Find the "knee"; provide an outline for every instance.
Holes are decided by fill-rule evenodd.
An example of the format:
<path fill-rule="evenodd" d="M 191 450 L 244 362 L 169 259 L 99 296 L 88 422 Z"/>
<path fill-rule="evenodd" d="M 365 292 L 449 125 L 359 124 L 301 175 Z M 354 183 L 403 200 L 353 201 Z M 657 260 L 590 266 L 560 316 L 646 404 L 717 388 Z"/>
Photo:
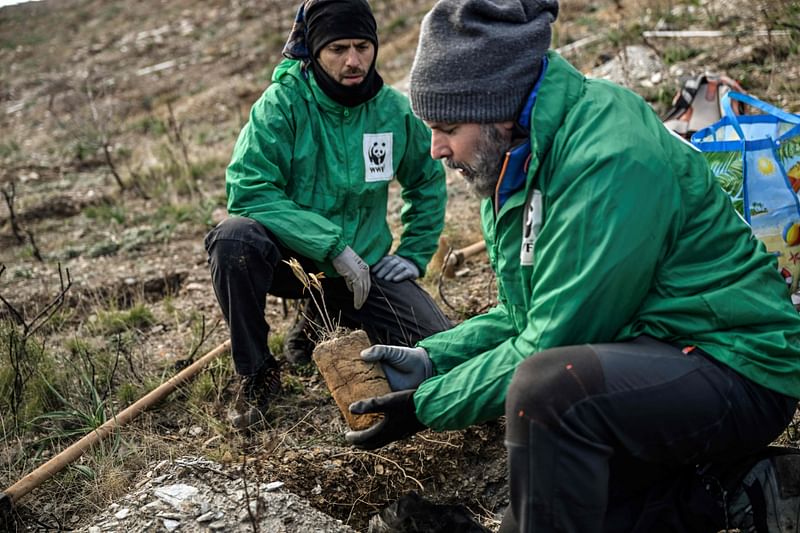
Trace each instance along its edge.
<path fill-rule="evenodd" d="M 259 258 L 274 263 L 279 259 L 280 254 L 273 240 L 261 224 L 251 219 L 244 217 L 232 217 L 224 220 L 208 233 L 204 242 L 211 263 L 229 263 L 231 258 L 235 258 L 242 264 L 247 263 L 252 258 Z"/>
<path fill-rule="evenodd" d="M 552 428 L 559 425 L 563 414 L 575 404 L 592 395 L 602 392 L 604 388 L 603 373 L 596 355 L 587 345 L 556 348 L 537 353 L 522 362 L 517 368 L 508 391 L 506 402 L 507 423 L 512 424 L 522 420 L 532 421 Z"/>

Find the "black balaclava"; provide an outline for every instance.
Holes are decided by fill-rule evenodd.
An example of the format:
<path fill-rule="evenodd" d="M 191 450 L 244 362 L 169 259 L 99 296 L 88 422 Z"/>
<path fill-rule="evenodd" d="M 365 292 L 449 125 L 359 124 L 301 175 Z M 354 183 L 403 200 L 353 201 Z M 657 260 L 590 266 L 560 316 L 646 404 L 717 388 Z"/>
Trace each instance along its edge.
<path fill-rule="evenodd" d="M 310 0 L 304 3 L 305 41 L 308 51 L 311 68 L 320 87 L 330 98 L 342 105 L 352 107 L 362 104 L 376 95 L 383 85 L 383 81 L 375 68 L 377 57 L 378 45 L 376 21 L 366 0 Z M 344 86 L 329 76 L 318 62 L 318 55 L 327 44 L 340 39 L 364 39 L 373 43 L 376 54 L 362 82 L 355 86 Z"/>

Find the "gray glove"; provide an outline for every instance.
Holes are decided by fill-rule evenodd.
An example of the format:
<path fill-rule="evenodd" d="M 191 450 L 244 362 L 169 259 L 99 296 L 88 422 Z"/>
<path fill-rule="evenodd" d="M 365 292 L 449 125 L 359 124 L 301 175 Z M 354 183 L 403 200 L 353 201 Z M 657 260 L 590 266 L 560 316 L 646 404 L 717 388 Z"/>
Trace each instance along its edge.
<path fill-rule="evenodd" d="M 393 282 L 398 282 L 418 278 L 420 273 L 418 267 L 411 261 L 400 256 L 392 255 L 388 255 L 384 257 L 373 266 L 373 274 L 380 279 Z"/>
<path fill-rule="evenodd" d="M 419 384 L 433 375 L 432 363 L 425 349 L 386 345 L 375 345 L 362 351 L 360 355 L 361 359 L 366 362 L 380 362 L 387 377 L 390 386 L 393 391 L 418 388 Z"/>
<path fill-rule="evenodd" d="M 355 309 L 360 309 L 367 298 L 371 287 L 370 270 L 368 266 L 348 245 L 343 252 L 333 259 L 332 264 L 336 271 L 344 278 L 348 288 L 354 295 L 354 305 Z"/>

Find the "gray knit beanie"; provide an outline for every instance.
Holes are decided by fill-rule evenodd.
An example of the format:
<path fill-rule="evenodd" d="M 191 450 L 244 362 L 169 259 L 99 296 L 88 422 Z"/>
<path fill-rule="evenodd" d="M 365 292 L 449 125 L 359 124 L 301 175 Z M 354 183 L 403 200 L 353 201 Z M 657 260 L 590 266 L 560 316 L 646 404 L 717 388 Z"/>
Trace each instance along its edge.
<path fill-rule="evenodd" d="M 411 106 L 415 114 L 424 120 L 457 123 L 491 123 L 515 120 L 540 73 L 542 59 L 550 45 L 551 25 L 558 15 L 558 0 L 439 0 L 423 19 L 417 51 L 411 70 L 409 82 Z"/>

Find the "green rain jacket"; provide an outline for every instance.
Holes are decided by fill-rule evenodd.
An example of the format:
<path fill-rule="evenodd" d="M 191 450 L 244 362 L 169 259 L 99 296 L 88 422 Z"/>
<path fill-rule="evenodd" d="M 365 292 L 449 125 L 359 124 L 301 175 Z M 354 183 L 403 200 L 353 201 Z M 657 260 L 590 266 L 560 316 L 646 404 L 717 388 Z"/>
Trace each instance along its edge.
<path fill-rule="evenodd" d="M 249 121 L 239 135 L 226 176 L 229 214 L 257 220 L 276 236 L 285 247 L 311 259 L 329 276 L 338 276 L 330 262 L 349 245 L 365 262 L 372 265 L 389 252 L 393 239 L 387 220 L 387 199 L 389 184 L 396 177 L 401 186 L 403 231 L 395 253 L 412 261 L 423 273 L 438 244 L 438 237 L 443 227 L 446 202 L 445 178 L 442 164 L 430 158 L 430 130 L 412 114 L 407 97 L 385 85 L 374 98 L 356 107 L 343 107 L 323 93 L 310 72 L 306 76 L 297 60 L 283 60 L 274 71 L 271 84 L 251 109 Z"/>
<path fill-rule="evenodd" d="M 800 317 L 791 304 L 774 258 L 757 242 L 714 179 L 702 155 L 667 130 L 646 103 L 634 93 L 604 81 L 587 79 L 553 51 L 548 54 L 548 66 L 532 111 L 531 158 L 526 183 L 496 211 L 493 198 L 482 201 L 482 225 L 490 261 L 497 276 L 498 306 L 417 344 L 428 351 L 434 366 L 434 376 L 420 385 L 414 397 L 418 419 L 432 429 L 456 429 L 503 415 L 506 393 L 515 369 L 527 357 L 556 346 L 625 341 L 643 334 L 680 345 L 694 345 L 759 384 L 793 397 L 800 397 Z M 532 265 L 521 265 L 523 217 L 535 189 L 541 192 L 542 222 L 534 239 Z"/>

